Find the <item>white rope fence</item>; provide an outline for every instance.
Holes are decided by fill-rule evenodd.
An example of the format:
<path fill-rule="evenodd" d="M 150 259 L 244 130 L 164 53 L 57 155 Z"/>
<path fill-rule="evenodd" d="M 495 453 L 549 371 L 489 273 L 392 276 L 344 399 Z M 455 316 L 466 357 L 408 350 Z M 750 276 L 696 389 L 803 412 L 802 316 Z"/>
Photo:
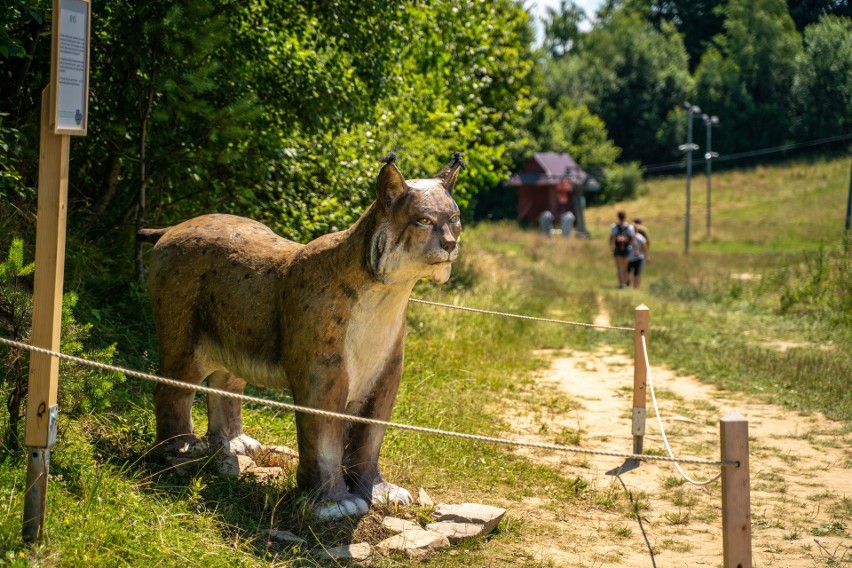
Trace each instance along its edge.
<path fill-rule="evenodd" d="M 631 327 L 623 327 L 589 323 L 568 321 L 556 319 L 545 318 L 509 313 L 478 309 L 412 298 L 408 301 L 422 304 L 442 307 L 469 312 L 512 318 L 533 321 L 558 324 L 611 330 L 628 331 L 636 331 Z"/>
<path fill-rule="evenodd" d="M 643 333 L 641 340 L 645 362 L 647 380 L 652 399 L 657 421 L 663 442 L 670 457 L 674 458 L 674 455 L 666 435 L 655 394 L 650 366 L 648 360 L 647 346 L 645 337 Z M 717 475 L 706 481 L 697 481 L 692 479 L 681 467 L 677 460 L 674 460 L 674 464 L 677 470 L 685 480 L 691 484 L 701 486 L 708 485 L 721 477 L 721 470 Z"/>
<path fill-rule="evenodd" d="M 365 424 L 381 426 L 409 431 L 483 442 L 547 450 L 616 457 L 627 459 L 715 466 L 738 466 L 737 461 L 723 461 L 695 458 L 689 458 L 613 452 L 554 444 L 526 442 L 481 435 L 462 433 L 380 420 L 334 412 L 235 393 L 198 385 L 194 385 L 181 381 L 123 368 L 53 351 L 0 337 L 0 343 L 107 371 L 121 373 L 128 376 L 164 385 L 216 395 L 266 406 Z"/>

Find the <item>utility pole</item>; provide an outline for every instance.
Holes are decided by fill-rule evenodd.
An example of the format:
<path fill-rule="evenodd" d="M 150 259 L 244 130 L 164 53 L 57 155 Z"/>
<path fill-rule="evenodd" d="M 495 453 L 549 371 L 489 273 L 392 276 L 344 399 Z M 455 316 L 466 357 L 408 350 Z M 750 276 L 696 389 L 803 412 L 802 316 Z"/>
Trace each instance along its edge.
<path fill-rule="evenodd" d="M 852 228 L 852 170 L 850 173 L 850 180 L 848 196 L 847 203 L 847 208 L 845 224 L 845 230 L 848 234 Z"/>
<path fill-rule="evenodd" d="M 706 203 L 707 210 L 706 215 L 706 236 L 709 240 L 711 233 L 711 163 L 712 159 L 719 156 L 719 154 L 711 151 L 711 133 L 712 127 L 719 124 L 719 120 L 718 116 L 709 116 L 706 114 L 702 114 L 702 118 L 704 122 L 706 131 L 706 152 L 704 156 L 706 163 L 707 196 Z"/>
<path fill-rule="evenodd" d="M 686 161 L 686 201 L 685 224 L 685 239 L 684 254 L 689 254 L 690 238 L 691 206 L 691 187 L 690 187 L 692 171 L 692 151 L 696 150 L 700 147 L 692 142 L 693 130 L 693 115 L 701 112 L 700 108 L 685 101 L 684 106 L 687 110 L 688 116 L 687 143 L 678 147 L 680 151 L 686 151 L 687 160 Z"/>

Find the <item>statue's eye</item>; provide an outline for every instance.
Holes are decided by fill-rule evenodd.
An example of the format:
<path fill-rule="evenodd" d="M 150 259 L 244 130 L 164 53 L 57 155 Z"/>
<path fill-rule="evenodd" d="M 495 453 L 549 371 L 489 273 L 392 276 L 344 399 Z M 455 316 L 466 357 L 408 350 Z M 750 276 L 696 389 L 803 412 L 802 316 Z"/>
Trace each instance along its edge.
<path fill-rule="evenodd" d="M 430 225 L 432 224 L 432 220 L 428 218 L 422 217 L 424 218 L 419 218 L 417 221 L 418 224 L 423 225 Z"/>
<path fill-rule="evenodd" d="M 460 217 L 458 214 L 451 216 L 450 221 L 452 223 L 459 223 L 460 221 Z"/>

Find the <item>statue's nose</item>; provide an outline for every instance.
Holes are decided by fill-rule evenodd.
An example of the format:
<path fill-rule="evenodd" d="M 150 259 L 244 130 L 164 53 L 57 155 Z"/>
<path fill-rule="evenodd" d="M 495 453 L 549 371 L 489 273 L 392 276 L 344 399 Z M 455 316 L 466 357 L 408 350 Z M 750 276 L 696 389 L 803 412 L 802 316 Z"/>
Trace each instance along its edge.
<path fill-rule="evenodd" d="M 457 243 L 455 239 L 451 240 L 443 240 L 441 244 L 442 247 L 446 252 L 451 253 L 456 249 Z"/>

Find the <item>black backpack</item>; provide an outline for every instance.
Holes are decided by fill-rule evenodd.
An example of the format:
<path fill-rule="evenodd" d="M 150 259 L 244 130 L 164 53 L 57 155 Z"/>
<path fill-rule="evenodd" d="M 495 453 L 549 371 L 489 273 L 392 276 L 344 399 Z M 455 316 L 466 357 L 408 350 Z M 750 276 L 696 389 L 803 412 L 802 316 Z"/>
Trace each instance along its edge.
<path fill-rule="evenodd" d="M 630 244 L 631 239 L 628 231 L 630 226 L 624 224 L 623 226 L 616 224 L 617 233 L 615 237 L 615 250 L 618 252 L 623 253 L 627 251 Z"/>

